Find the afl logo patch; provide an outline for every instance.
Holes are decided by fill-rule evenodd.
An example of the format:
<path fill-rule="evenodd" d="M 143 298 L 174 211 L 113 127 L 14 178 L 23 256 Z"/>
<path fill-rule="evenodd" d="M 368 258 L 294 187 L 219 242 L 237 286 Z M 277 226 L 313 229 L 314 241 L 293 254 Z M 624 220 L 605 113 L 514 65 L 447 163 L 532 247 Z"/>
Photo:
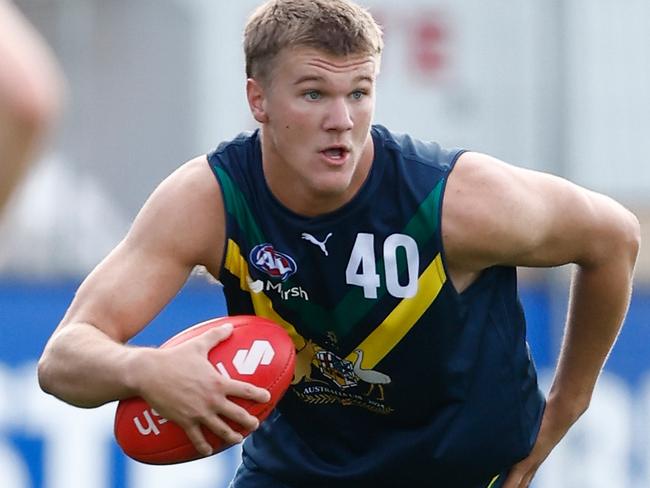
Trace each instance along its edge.
<path fill-rule="evenodd" d="M 249 257 L 250 262 L 259 270 L 273 278 L 277 278 L 284 282 L 290 276 L 294 274 L 297 270 L 297 266 L 293 258 L 286 254 L 278 251 L 274 248 L 272 244 L 265 243 L 255 246 L 251 251 Z"/>

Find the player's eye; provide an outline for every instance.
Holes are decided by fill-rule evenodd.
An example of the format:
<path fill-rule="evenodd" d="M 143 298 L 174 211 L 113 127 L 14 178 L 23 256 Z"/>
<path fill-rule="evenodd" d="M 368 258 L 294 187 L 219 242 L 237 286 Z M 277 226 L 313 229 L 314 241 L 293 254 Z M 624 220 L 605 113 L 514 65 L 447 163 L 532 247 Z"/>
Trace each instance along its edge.
<path fill-rule="evenodd" d="M 318 100 L 321 98 L 321 94 L 319 91 L 315 90 L 309 90 L 304 93 L 304 96 L 307 100 L 312 101 Z"/>
<path fill-rule="evenodd" d="M 351 93 L 351 97 L 355 100 L 360 100 L 368 93 L 364 90 L 356 90 Z"/>

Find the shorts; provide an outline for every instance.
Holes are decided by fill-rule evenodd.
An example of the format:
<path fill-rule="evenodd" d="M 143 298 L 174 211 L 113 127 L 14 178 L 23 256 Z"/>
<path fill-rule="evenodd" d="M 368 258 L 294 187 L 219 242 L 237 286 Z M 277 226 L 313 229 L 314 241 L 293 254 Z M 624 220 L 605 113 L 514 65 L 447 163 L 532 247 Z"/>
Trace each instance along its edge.
<path fill-rule="evenodd" d="M 242 461 L 235 474 L 233 479 L 228 486 L 228 488 L 295 488 L 280 482 L 266 473 L 252 466 L 249 466 Z"/>
<path fill-rule="evenodd" d="M 300 488 L 298 487 L 285 484 L 260 470 L 246 464 L 242 462 L 236 472 L 232 481 L 227 488 Z M 501 488 L 507 476 L 507 472 L 504 472 L 493 479 L 483 486 L 479 486 L 475 488 Z"/>

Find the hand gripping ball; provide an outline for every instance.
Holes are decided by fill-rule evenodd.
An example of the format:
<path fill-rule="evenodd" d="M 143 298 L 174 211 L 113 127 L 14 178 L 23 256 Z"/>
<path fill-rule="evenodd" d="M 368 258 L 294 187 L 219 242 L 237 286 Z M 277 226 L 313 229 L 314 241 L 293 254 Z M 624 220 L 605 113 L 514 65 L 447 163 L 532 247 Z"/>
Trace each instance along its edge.
<path fill-rule="evenodd" d="M 295 361 L 295 349 L 292 341 L 284 329 L 270 320 L 261 317 L 244 315 L 218 318 L 201 323 L 182 331 L 163 344 L 161 348 L 172 347 L 215 327 L 230 323 L 234 326 L 230 337 L 219 343 L 208 352 L 208 359 L 222 375 L 250 383 L 270 391 L 271 399 L 268 403 L 262 404 L 239 398 L 231 399 L 262 421 L 268 416 L 287 390 L 293 377 Z M 118 444 L 129 457 L 148 464 L 174 464 L 193 460 L 203 457 L 195 448 L 183 430 L 176 424 L 163 418 L 142 398 L 136 397 L 120 401 L 115 414 L 114 431 Z M 204 434 L 215 454 L 231 446 L 204 427 Z M 226 419 L 233 429 L 245 436 L 249 433 L 236 423 Z"/>

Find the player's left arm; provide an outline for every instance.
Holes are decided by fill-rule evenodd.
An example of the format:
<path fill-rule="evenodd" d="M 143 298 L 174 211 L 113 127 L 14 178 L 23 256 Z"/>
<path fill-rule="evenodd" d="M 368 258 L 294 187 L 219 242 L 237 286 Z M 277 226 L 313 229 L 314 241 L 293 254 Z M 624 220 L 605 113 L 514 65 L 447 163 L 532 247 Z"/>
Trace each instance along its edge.
<path fill-rule="evenodd" d="M 572 425 L 588 407 L 597 379 L 622 325 L 630 300 L 633 272 L 640 244 L 640 226 L 635 216 L 621 205 L 606 196 L 587 190 L 559 177 L 511 166 L 488 156 L 475 153 L 465 153 L 460 158 L 448 181 L 443 211 L 443 235 L 452 282 L 461 289 L 478 275 L 481 270 L 493 265 L 549 267 L 573 263 L 577 266 L 572 279 L 569 307 L 563 342 L 539 435 L 531 454 L 512 469 L 504 488 L 526 488 L 539 466 Z"/>

